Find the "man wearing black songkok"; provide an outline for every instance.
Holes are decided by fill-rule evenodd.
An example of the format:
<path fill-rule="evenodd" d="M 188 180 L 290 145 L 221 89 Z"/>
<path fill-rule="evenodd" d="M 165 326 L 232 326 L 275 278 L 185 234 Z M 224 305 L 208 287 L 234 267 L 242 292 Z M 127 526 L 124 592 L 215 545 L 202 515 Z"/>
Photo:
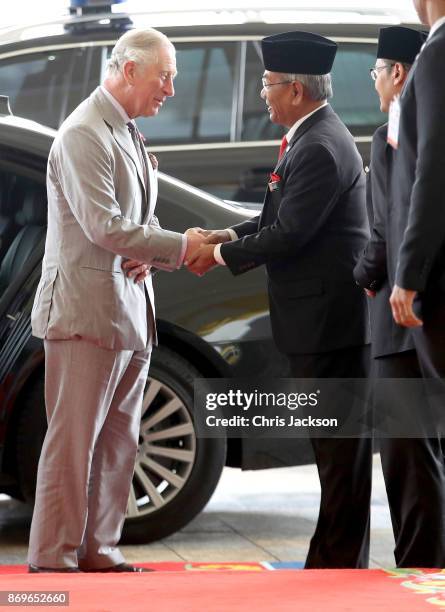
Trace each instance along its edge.
<path fill-rule="evenodd" d="M 264 264 L 267 271 L 270 311 L 274 339 L 279 349 L 289 357 L 292 375 L 297 378 L 364 378 L 368 372 L 368 315 L 365 295 L 355 283 L 352 274 L 354 266 L 368 239 L 363 165 L 352 136 L 327 102 L 332 93 L 330 73 L 338 45 L 322 36 L 305 32 L 290 32 L 264 38 L 262 42 L 264 67 L 262 96 L 272 121 L 288 128 L 265 198 L 261 215 L 229 229 L 210 232 L 207 241 L 222 244 L 204 246 L 189 263 L 192 271 L 201 274 L 217 263 L 227 266 L 233 274 L 239 274 Z M 306 568 L 365 568 L 368 564 L 372 448 L 370 439 L 311 438 L 321 483 L 321 501 L 318 521 L 306 561 Z"/>

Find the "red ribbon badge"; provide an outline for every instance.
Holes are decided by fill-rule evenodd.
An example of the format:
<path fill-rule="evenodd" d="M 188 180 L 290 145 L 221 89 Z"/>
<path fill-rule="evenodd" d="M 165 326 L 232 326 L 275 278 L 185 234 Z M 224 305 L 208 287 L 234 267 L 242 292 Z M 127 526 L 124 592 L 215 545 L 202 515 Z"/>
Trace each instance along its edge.
<path fill-rule="evenodd" d="M 281 176 L 277 174 L 271 172 L 270 176 L 270 180 L 268 184 L 269 189 L 271 192 L 277 190 L 279 186 L 279 184 L 281 180 Z"/>

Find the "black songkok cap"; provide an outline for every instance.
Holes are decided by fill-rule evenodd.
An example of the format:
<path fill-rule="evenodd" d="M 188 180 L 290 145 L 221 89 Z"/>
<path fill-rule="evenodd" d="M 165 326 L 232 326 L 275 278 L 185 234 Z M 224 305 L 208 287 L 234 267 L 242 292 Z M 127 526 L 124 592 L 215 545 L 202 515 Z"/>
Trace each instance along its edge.
<path fill-rule="evenodd" d="M 380 28 L 377 54 L 377 58 L 391 60 L 409 64 L 413 64 L 415 60 L 427 38 L 427 33 L 410 28 L 399 26 Z"/>
<path fill-rule="evenodd" d="M 273 72 L 297 74 L 323 75 L 330 73 L 333 64 L 337 49 L 336 43 L 320 35 L 308 32 L 294 31 L 269 36 L 262 39 L 262 50 L 264 66 L 266 70 Z"/>

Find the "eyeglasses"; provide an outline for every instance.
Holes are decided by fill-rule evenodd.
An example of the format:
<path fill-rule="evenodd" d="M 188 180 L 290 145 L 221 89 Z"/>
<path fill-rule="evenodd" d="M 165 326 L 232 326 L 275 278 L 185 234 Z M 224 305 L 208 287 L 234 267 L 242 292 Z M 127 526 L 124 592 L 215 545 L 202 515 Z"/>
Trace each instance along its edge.
<path fill-rule="evenodd" d="M 263 78 L 261 79 L 263 88 L 267 89 L 273 86 L 278 85 L 290 83 L 294 82 L 290 80 L 289 80 L 273 83 L 268 83 L 265 78 Z"/>
<path fill-rule="evenodd" d="M 391 64 L 386 64 L 372 68 L 369 69 L 370 73 L 370 75 L 373 81 L 376 81 L 379 71 L 384 69 L 387 68 L 392 68 L 395 64 L 393 63 L 389 63 Z"/>

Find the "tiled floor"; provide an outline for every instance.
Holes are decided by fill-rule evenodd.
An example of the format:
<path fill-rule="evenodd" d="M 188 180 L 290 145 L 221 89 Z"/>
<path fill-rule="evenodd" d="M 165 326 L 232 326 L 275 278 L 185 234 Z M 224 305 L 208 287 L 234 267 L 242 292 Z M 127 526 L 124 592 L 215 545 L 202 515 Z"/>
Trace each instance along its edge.
<path fill-rule="evenodd" d="M 203 512 L 183 530 L 159 542 L 147 545 L 121 547 L 128 561 L 194 561 L 198 562 L 249 561 L 304 561 L 310 539 L 318 513 L 319 487 L 315 465 L 254 472 L 247 472 L 226 468 L 213 497 Z M 25 562 L 30 513 L 28 507 L 0 495 L 0 563 L 12 564 Z M 377 455 L 374 460 L 374 471 L 372 512 L 371 567 L 390 567 L 394 565 L 392 552 L 393 538 L 379 459 Z"/>

